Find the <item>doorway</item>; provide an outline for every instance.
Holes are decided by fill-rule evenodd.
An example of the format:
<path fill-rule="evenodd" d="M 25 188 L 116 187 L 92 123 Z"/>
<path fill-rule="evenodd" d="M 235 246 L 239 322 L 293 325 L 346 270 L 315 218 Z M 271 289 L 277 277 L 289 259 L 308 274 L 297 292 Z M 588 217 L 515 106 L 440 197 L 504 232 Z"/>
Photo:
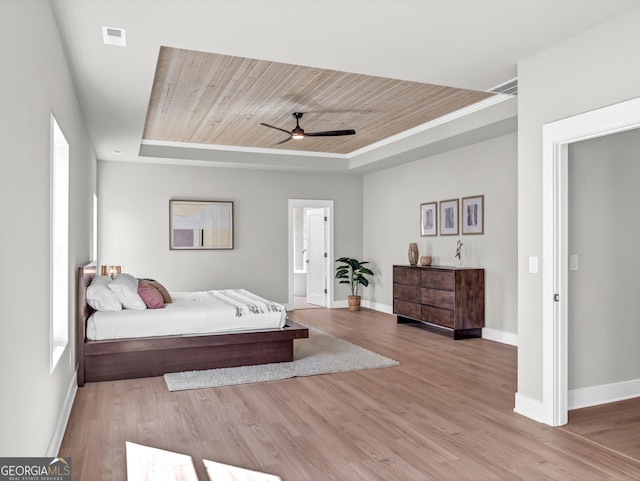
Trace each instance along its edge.
<path fill-rule="evenodd" d="M 290 199 L 288 207 L 289 211 L 289 309 L 304 309 L 330 307 L 332 297 L 331 264 L 333 246 L 332 223 L 333 201 L 320 200 Z"/>
<path fill-rule="evenodd" d="M 566 425 L 568 421 L 568 280 L 569 261 L 568 254 L 568 153 L 570 144 L 607 135 L 640 128 L 640 98 L 638 98 L 547 124 L 543 128 L 543 254 L 542 258 L 543 290 L 542 348 L 543 354 L 543 392 L 541 421 L 552 426 Z"/>

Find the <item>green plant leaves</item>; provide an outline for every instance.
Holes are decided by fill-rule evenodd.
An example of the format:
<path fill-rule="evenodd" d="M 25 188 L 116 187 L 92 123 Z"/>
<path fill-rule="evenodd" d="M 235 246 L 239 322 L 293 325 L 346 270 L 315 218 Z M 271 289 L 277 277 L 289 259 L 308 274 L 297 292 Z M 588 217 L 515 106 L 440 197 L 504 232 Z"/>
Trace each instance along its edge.
<path fill-rule="evenodd" d="M 358 295 L 358 289 L 359 285 L 368 286 L 370 281 L 364 275 L 374 275 L 374 273 L 363 265 L 370 263 L 366 261 L 361 262 L 356 259 L 345 257 L 341 257 L 335 261 L 343 264 L 336 266 L 336 270 L 335 279 L 343 279 L 338 283 L 345 284 L 350 284 L 352 296 Z"/>

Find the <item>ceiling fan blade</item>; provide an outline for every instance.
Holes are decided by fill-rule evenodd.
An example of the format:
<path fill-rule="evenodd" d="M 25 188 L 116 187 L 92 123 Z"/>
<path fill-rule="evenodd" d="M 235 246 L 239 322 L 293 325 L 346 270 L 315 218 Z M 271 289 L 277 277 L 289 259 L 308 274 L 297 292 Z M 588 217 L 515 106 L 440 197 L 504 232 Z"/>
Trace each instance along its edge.
<path fill-rule="evenodd" d="M 305 136 L 313 137 L 330 136 L 337 136 L 354 135 L 356 132 L 352 129 L 348 129 L 346 130 L 325 131 L 319 132 L 311 132 L 309 133 L 305 132 Z"/>
<path fill-rule="evenodd" d="M 291 131 L 286 130 L 275 126 L 264 123 L 260 123 L 261 125 L 274 129 L 279 130 L 288 134 L 289 135 L 291 135 Z"/>
<path fill-rule="evenodd" d="M 291 136 L 286 139 L 275 144 L 272 145 L 276 146 L 274 145 L 280 145 L 289 141 L 293 138 Z"/>

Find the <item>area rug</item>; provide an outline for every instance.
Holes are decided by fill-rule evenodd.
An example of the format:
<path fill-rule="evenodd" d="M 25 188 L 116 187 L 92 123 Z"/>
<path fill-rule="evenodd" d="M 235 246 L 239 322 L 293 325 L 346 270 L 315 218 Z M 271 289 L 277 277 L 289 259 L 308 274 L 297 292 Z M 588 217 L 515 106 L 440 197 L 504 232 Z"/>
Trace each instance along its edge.
<path fill-rule="evenodd" d="M 299 339 L 294 342 L 294 361 L 288 362 L 230 368 L 225 368 L 164 374 L 164 378 L 170 391 L 186 390 L 260 382 L 284 379 L 302 376 L 307 376 L 397 366 L 398 362 L 309 326 L 309 339 Z"/>

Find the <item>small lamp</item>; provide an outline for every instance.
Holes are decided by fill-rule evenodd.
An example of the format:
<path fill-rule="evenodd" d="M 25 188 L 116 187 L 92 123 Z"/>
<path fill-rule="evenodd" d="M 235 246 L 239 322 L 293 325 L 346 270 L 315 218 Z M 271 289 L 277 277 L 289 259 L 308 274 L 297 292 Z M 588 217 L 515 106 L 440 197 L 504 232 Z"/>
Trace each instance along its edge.
<path fill-rule="evenodd" d="M 116 265 L 104 265 L 102 266 L 101 267 L 101 275 L 104 276 L 108 276 L 112 277 L 117 274 L 121 274 L 122 270 L 122 266 Z"/>

